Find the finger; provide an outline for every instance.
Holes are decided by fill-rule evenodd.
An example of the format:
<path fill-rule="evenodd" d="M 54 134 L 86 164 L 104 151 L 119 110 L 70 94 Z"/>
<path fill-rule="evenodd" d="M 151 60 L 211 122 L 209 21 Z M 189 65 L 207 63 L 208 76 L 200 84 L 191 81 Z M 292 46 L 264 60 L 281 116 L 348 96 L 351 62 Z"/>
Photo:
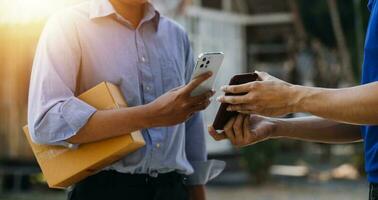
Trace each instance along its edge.
<path fill-rule="evenodd" d="M 257 106 L 248 104 L 240 104 L 236 105 L 230 105 L 227 107 L 227 111 L 231 111 L 244 112 L 249 112 L 257 109 Z"/>
<path fill-rule="evenodd" d="M 235 144 L 235 135 L 233 129 L 233 125 L 236 119 L 234 116 L 233 118 L 228 121 L 224 128 L 224 133 L 230 140 L 232 144 Z"/>
<path fill-rule="evenodd" d="M 233 129 L 235 136 L 235 140 L 237 145 L 241 145 L 243 142 L 243 129 L 242 131 L 243 125 L 243 120 L 244 116 L 240 114 L 236 117 L 236 119 L 233 125 Z"/>
<path fill-rule="evenodd" d="M 244 119 L 243 120 L 243 139 L 248 145 L 251 142 L 250 139 L 251 138 L 250 131 L 251 124 L 250 117 L 249 115 L 245 115 Z"/>
<path fill-rule="evenodd" d="M 235 94 L 245 93 L 250 91 L 250 84 L 252 83 L 245 83 L 247 84 L 235 85 L 226 85 L 221 87 L 221 90 L 226 93 L 230 93 Z"/>
<path fill-rule="evenodd" d="M 182 84 L 181 86 L 171 89 L 170 92 L 176 91 L 184 87 Z"/>
<path fill-rule="evenodd" d="M 211 102 L 212 101 L 207 100 L 207 101 L 201 103 L 193 106 L 192 108 L 192 112 L 196 112 L 204 110 L 208 107 Z"/>
<path fill-rule="evenodd" d="M 242 104 L 249 103 L 249 99 L 248 101 L 247 96 L 243 95 L 244 96 L 221 96 L 217 97 L 217 101 L 222 102 L 220 103 L 236 104 Z"/>
<path fill-rule="evenodd" d="M 214 91 L 209 91 L 205 93 L 197 96 L 191 97 L 189 97 L 189 104 L 191 105 L 195 105 L 203 102 L 207 102 L 215 93 Z"/>
<path fill-rule="evenodd" d="M 213 138 L 214 140 L 218 141 L 226 139 L 228 137 L 223 133 L 225 132 L 219 133 L 215 130 L 213 126 L 208 126 L 208 130 L 210 134 Z"/>
<path fill-rule="evenodd" d="M 212 136 L 214 140 L 219 141 L 227 139 L 227 137 L 224 133 L 223 131 L 222 133 L 218 133 L 212 134 L 210 135 Z"/>
<path fill-rule="evenodd" d="M 258 76 L 260 81 L 264 81 L 269 80 L 272 76 L 265 72 L 255 71 L 255 72 Z"/>
<path fill-rule="evenodd" d="M 251 114 L 255 114 L 268 117 L 281 117 L 291 113 L 293 112 L 287 109 L 277 108 L 251 108 L 247 111 Z"/>
<path fill-rule="evenodd" d="M 260 81 L 273 81 L 280 82 L 284 82 L 284 81 L 269 74 L 265 72 L 261 72 L 255 71 L 256 75 L 257 73 L 259 78 L 257 79 Z"/>
<path fill-rule="evenodd" d="M 205 73 L 200 75 L 196 77 L 184 87 L 183 88 L 183 92 L 189 95 L 190 95 L 190 93 L 202 83 L 208 79 L 212 76 L 212 72 L 207 72 Z"/>
<path fill-rule="evenodd" d="M 239 111 L 240 114 L 249 115 L 250 114 L 254 114 L 252 112 L 248 111 Z"/>
<path fill-rule="evenodd" d="M 208 128 L 208 132 L 211 134 L 217 134 L 217 132 L 213 126 L 209 125 Z"/>
<path fill-rule="evenodd" d="M 244 104 L 239 104 L 241 105 L 230 105 L 227 107 L 227 111 L 234 112 L 238 112 L 244 114 L 256 114 L 260 115 L 267 116 L 273 115 L 281 110 L 280 108 L 264 108 L 260 106 Z"/>

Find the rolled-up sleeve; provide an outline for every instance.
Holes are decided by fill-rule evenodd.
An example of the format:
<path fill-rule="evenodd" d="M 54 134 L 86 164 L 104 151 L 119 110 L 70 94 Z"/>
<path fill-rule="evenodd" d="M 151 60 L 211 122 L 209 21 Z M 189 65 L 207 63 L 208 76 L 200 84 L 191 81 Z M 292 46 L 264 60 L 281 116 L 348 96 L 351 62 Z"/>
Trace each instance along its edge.
<path fill-rule="evenodd" d="M 37 143 L 44 144 L 64 144 L 64 140 L 72 137 L 84 126 L 96 109 L 77 98 L 74 95 L 76 87 L 76 83 L 81 61 L 81 53 L 80 44 L 74 22 L 71 15 L 64 16 L 61 14 L 53 17 L 48 21 L 41 35 L 34 60 L 29 90 L 28 113 L 28 124 L 32 140 Z"/>
<path fill-rule="evenodd" d="M 186 134 L 186 151 L 187 157 L 195 172 L 187 177 L 187 185 L 204 185 L 210 180 L 218 176 L 222 172 L 225 167 L 225 162 L 217 160 L 208 160 L 207 157 L 206 141 L 205 136 L 206 131 L 205 130 L 202 112 L 198 112 L 191 117 L 185 124 Z M 185 40 L 186 52 L 186 82 L 188 83 L 194 70 L 195 65 L 192 51 L 190 45 L 188 37 L 186 35 Z"/>

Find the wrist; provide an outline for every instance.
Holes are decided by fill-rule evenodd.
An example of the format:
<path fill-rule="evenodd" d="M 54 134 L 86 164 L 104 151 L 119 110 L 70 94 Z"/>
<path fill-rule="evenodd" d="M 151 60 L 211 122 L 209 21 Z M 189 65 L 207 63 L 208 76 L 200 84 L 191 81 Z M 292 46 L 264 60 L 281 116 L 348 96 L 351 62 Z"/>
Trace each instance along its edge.
<path fill-rule="evenodd" d="M 153 104 L 150 103 L 142 106 L 143 108 L 142 110 L 144 114 L 144 123 L 146 124 L 147 128 L 150 128 L 159 126 L 159 121 L 158 123 L 159 116 L 158 118 L 156 110 L 153 105 Z"/>
<path fill-rule="evenodd" d="M 281 119 L 275 118 L 274 120 L 273 118 L 275 125 L 276 123 L 276 128 L 271 137 L 273 139 L 286 138 L 291 136 L 293 131 L 290 121 L 287 119 Z"/>
<path fill-rule="evenodd" d="M 307 104 L 309 99 L 311 98 L 313 92 L 311 88 L 304 86 L 297 85 L 293 85 L 292 87 L 293 91 L 293 95 L 292 99 L 293 99 L 292 107 L 293 113 L 306 112 L 308 112 L 307 108 L 308 108 Z"/>

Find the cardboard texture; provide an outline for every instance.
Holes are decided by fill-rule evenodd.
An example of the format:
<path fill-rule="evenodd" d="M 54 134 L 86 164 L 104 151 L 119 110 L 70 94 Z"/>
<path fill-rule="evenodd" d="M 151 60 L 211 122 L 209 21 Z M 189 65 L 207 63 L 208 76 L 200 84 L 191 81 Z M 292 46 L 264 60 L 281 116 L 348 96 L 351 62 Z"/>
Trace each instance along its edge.
<path fill-rule="evenodd" d="M 39 165 L 50 188 L 65 188 L 95 173 L 105 167 L 119 160 L 128 154 L 144 146 L 145 142 L 139 130 L 138 131 L 122 136 L 98 142 L 80 145 L 79 149 L 69 149 L 64 147 L 34 144 L 31 140 L 27 125 L 23 129 Z M 123 107 L 127 107 L 127 103 L 124 99 L 122 94 L 118 87 L 108 82 L 103 82 L 77 97 L 99 110 L 116 109 Z"/>

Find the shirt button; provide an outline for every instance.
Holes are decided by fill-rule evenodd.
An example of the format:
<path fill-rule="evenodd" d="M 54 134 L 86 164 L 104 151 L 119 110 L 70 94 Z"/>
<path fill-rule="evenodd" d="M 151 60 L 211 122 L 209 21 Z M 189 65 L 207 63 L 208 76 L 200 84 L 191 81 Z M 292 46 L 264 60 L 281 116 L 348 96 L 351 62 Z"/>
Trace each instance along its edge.
<path fill-rule="evenodd" d="M 151 91 L 151 87 L 149 86 L 145 86 L 145 88 L 147 91 Z"/>
<path fill-rule="evenodd" d="M 146 62 L 146 59 L 143 55 L 141 59 L 142 62 Z"/>
<path fill-rule="evenodd" d="M 159 143 L 157 143 L 156 146 L 158 148 L 160 148 L 161 144 Z"/>

